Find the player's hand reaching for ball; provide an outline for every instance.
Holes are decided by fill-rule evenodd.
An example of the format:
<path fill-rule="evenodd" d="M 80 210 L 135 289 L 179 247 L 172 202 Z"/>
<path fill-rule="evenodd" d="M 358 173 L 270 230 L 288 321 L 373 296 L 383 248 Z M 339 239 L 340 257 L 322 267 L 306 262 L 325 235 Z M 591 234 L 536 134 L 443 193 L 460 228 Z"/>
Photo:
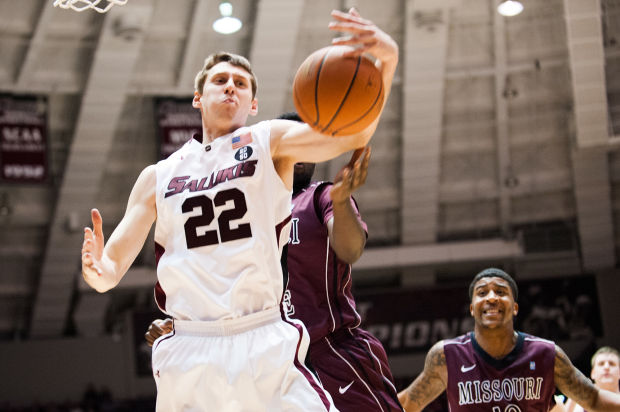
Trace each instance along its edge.
<path fill-rule="evenodd" d="M 164 335 L 170 333 L 173 329 L 173 323 L 172 319 L 168 318 L 164 320 L 156 319 L 150 324 L 148 329 L 144 336 L 146 340 L 148 345 L 152 347 L 155 340 Z"/>
<path fill-rule="evenodd" d="M 348 164 L 340 170 L 334 179 L 334 184 L 331 189 L 330 194 L 333 203 L 349 202 L 350 196 L 353 192 L 364 184 L 366 179 L 371 152 L 371 147 L 366 147 L 355 150 Z"/>
<path fill-rule="evenodd" d="M 395 67 L 398 61 L 398 45 L 391 37 L 370 20 L 362 18 L 355 8 L 351 8 L 347 13 L 335 9 L 331 14 L 336 21 L 329 24 L 329 29 L 335 31 L 347 33 L 347 35 L 333 39 L 332 44 L 337 45 L 347 45 L 352 46 L 356 49 L 349 54 L 353 55 L 358 55 L 364 53 L 369 53 L 380 61 L 382 65 L 390 64 Z"/>

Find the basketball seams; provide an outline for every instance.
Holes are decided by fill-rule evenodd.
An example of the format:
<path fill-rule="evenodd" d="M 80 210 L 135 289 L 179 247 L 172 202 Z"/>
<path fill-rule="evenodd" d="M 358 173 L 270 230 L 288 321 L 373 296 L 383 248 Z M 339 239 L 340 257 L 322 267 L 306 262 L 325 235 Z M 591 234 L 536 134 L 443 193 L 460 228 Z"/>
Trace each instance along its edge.
<path fill-rule="evenodd" d="M 347 124 L 342 126 L 338 129 L 333 132 L 332 135 L 335 135 L 341 131 L 352 125 L 353 125 L 361 120 L 369 114 L 377 105 L 380 99 L 383 95 L 383 83 L 381 80 L 381 87 L 375 99 L 375 100 L 368 110 L 365 112 L 360 116 L 351 122 Z"/>
<path fill-rule="evenodd" d="M 361 56 L 358 56 L 355 71 L 350 82 L 347 90 L 340 102 L 340 104 L 329 122 L 320 132 L 325 132 L 331 125 L 338 116 L 348 97 L 352 89 L 358 74 L 361 62 Z M 330 134 L 335 135 L 337 131 L 334 131 Z"/>
<path fill-rule="evenodd" d="M 297 110 L 302 119 L 312 128 L 321 133 L 333 136 L 338 136 L 358 133 L 370 125 L 381 112 L 385 96 L 385 88 L 381 78 L 381 73 L 371 61 L 361 54 L 353 58 L 344 56 L 351 48 L 347 46 L 330 46 L 316 51 L 307 58 L 298 69 L 293 86 L 293 99 Z"/>
<path fill-rule="evenodd" d="M 320 115 L 318 99 L 318 93 L 320 77 L 322 70 L 324 64 L 329 54 L 332 49 L 328 48 L 326 52 L 322 58 L 315 77 L 314 94 L 314 99 L 316 114 L 316 119 L 313 125 L 314 126 L 318 125 L 320 119 Z"/>

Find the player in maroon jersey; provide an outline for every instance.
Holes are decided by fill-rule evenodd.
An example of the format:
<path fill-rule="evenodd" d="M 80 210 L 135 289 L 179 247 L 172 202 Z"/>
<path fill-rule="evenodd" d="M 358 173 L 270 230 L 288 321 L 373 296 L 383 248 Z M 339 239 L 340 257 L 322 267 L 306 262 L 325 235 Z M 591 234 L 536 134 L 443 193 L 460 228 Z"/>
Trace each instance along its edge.
<path fill-rule="evenodd" d="M 311 341 L 308 352 L 309 362 L 341 412 L 388 411 L 402 411 L 384 349 L 378 339 L 359 327 L 361 319 L 356 310 L 355 300 L 351 292 L 351 266 L 362 254 L 367 239 L 367 228 L 360 215 L 357 206 L 351 194 L 365 182 L 370 154 L 370 147 L 363 154 L 360 149 L 353 154 L 350 162 L 338 173 L 333 184 L 329 182 L 311 182 L 315 164 L 305 163 L 295 165 L 291 234 L 288 246 L 285 273 L 289 273 L 283 303 L 288 316 L 301 320 L 308 330 Z M 301 120 L 293 114 L 285 117 L 294 120 Z"/>
<path fill-rule="evenodd" d="M 488 411 L 495 412 L 548 411 L 551 406 L 555 387 L 592 411 L 620 411 L 620 396 L 596 387 L 573 365 L 563 350 L 552 342 L 514 330 L 513 319 L 518 313 L 518 291 L 516 283 L 506 272 L 491 268 L 478 273 L 470 284 L 470 312 L 475 322 L 474 331 L 462 336 L 436 343 L 427 354 L 424 369 L 408 388 L 399 393 L 399 398 L 406 411 L 420 411 L 445 390 L 451 411 Z"/>
<path fill-rule="evenodd" d="M 308 330 L 311 342 L 308 351 L 309 365 L 315 372 L 341 412 L 402 411 L 384 349 L 378 339 L 358 327 L 361 320 L 356 310 L 354 297 L 351 292 L 351 265 L 362 255 L 368 231 L 350 194 L 365 182 L 370 155 L 370 148 L 354 152 L 351 160 L 338 174 L 334 182 L 311 182 L 315 167 L 313 163 L 295 164 L 293 188 L 291 233 L 287 251 L 282 260 L 285 279 L 283 307 L 288 316 L 301 320 Z M 156 320 L 151 325 L 145 337 L 150 344 L 163 333 L 167 333 L 172 324 L 168 321 Z M 302 121 L 295 113 L 288 113 L 279 117 L 289 120 Z"/>

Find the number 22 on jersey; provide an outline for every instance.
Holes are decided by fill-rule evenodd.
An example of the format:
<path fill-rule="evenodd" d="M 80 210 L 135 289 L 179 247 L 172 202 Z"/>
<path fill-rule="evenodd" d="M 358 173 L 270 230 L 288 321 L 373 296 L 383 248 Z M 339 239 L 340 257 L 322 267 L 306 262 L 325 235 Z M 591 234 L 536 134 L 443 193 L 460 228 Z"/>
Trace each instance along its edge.
<path fill-rule="evenodd" d="M 213 199 L 205 195 L 200 195 L 187 198 L 182 204 L 182 213 L 189 213 L 193 212 L 195 208 L 200 208 L 201 213 L 195 216 L 189 217 L 184 225 L 186 242 L 188 249 L 211 245 L 250 237 L 252 236 L 251 228 L 249 223 L 238 224 L 235 228 L 231 228 L 231 222 L 243 218 L 247 211 L 247 206 L 244 194 L 239 189 L 231 188 L 217 193 Z M 205 231 L 203 234 L 198 234 L 198 228 L 207 226 L 211 224 L 215 218 L 215 208 L 223 206 L 229 201 L 232 201 L 233 207 L 222 211 L 217 218 L 217 229 Z"/>

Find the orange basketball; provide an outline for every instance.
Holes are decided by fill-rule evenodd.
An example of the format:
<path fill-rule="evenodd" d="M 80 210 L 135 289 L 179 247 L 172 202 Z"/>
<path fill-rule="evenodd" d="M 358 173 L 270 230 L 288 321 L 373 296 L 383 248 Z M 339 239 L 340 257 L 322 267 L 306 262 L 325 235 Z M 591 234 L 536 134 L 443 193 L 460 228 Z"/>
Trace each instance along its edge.
<path fill-rule="evenodd" d="M 336 136 L 350 135 L 361 131 L 374 121 L 379 114 L 384 101 L 384 91 L 381 73 L 370 59 L 364 56 L 352 57 L 342 57 L 343 53 L 353 49 L 348 46 L 329 46 L 313 52 L 300 66 L 295 76 L 293 88 L 293 95 L 296 109 L 302 120 L 319 132 Z"/>

